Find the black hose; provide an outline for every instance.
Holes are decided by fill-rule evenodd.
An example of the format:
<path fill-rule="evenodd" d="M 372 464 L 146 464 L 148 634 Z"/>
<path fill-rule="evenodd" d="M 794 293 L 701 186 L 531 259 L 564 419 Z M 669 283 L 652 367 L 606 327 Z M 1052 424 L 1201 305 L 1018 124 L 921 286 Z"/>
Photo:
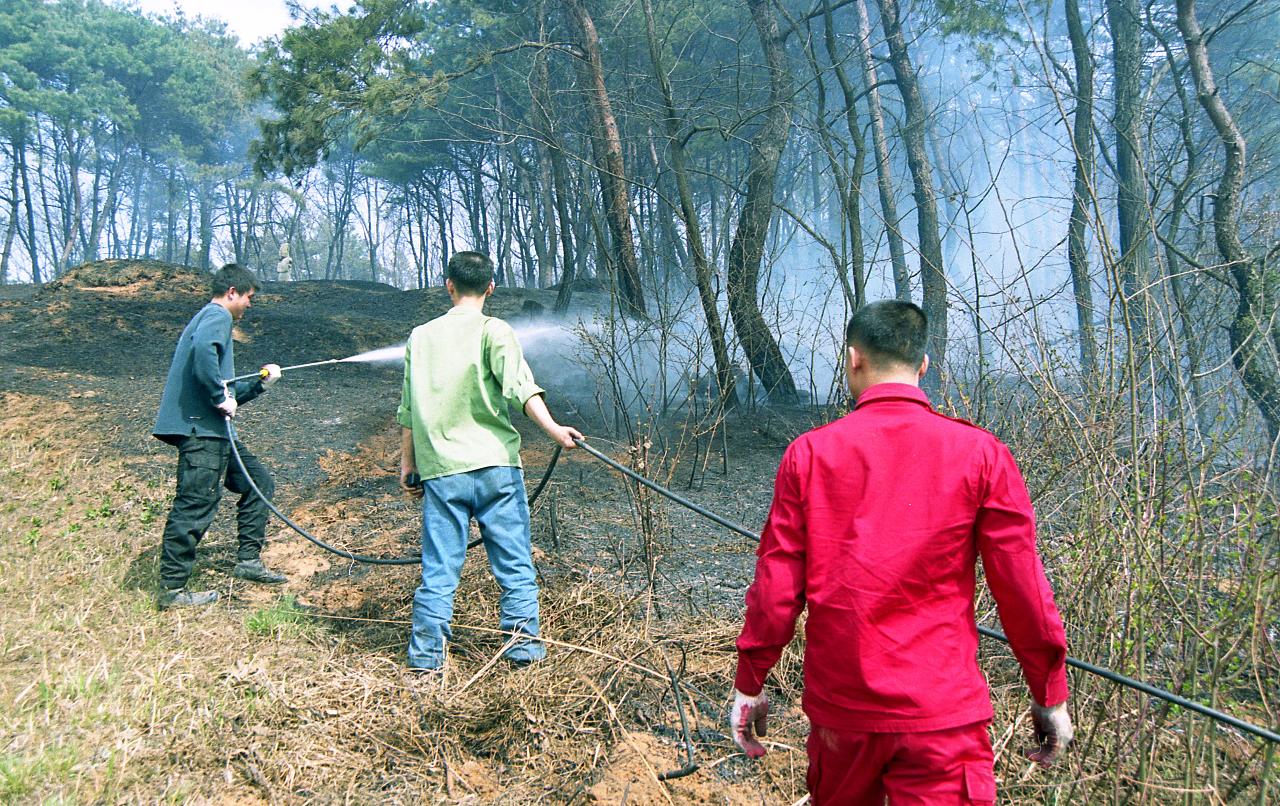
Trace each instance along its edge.
<path fill-rule="evenodd" d="M 1244 721 L 1217 710 L 1110 670 L 1067 656 L 1066 664 L 1206 716 L 1273 743 L 1280 743 L 1280 734 Z M 580 440 L 574 440 L 578 446 L 620 472 L 655 491 L 739 534 L 759 542 L 760 536 L 693 503 L 673 492 L 645 478 L 601 453 Z M 999 631 L 979 625 L 977 629 L 980 634 L 1009 644 L 1008 638 Z"/>
<path fill-rule="evenodd" d="M 420 555 L 394 558 L 385 558 L 353 553 L 333 546 L 314 536 L 287 516 L 269 499 L 260 490 L 245 467 L 236 445 L 238 437 L 231 418 L 225 418 L 226 428 L 232 453 L 239 468 L 247 480 L 253 493 L 259 497 L 275 515 L 296 532 L 318 547 L 339 556 L 361 563 L 376 565 L 408 565 L 421 564 L 422 560 Z M 528 501 L 529 506 L 532 507 L 550 479 L 561 452 L 561 447 L 557 445 L 546 470 Z M 470 542 L 467 546 L 468 550 L 483 542 L 482 538 Z"/>
<path fill-rule="evenodd" d="M 760 540 L 759 536 L 739 524 L 728 520 L 688 500 L 668 489 L 644 477 L 600 452 L 582 440 L 574 440 L 578 446 L 594 457 L 639 483 L 730 530 L 735 532 L 756 542 Z"/>
<path fill-rule="evenodd" d="M 1280 744 L 1280 734 L 1244 721 L 1212 708 L 1107 669 L 1067 656 L 1066 664 L 1208 717 L 1270 742 Z M 261 492 L 244 466 L 236 445 L 236 431 L 230 418 L 225 419 L 233 456 L 254 493 L 259 496 L 273 513 L 302 536 L 319 547 L 339 556 L 359 562 L 378 565 L 400 565 L 421 564 L 421 557 L 381 558 L 356 554 L 334 547 L 316 538 L 286 516 Z M 758 543 L 761 536 L 696 504 L 619 463 L 592 447 L 583 440 L 577 439 L 575 444 L 594 457 L 637 482 L 726 528 Z M 561 448 L 558 444 L 546 470 L 529 501 L 531 507 L 550 479 L 561 453 Z M 1007 636 L 996 630 L 979 625 L 977 629 L 980 634 L 1009 644 Z M 468 550 L 483 541 L 479 539 L 468 544 Z M 678 692 L 678 684 L 673 680 L 673 687 Z"/>

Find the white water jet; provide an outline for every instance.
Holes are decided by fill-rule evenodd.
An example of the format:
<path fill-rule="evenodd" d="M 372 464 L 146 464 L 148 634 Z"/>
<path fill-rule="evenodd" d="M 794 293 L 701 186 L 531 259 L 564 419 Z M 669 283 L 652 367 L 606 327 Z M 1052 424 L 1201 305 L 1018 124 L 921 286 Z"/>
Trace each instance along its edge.
<path fill-rule="evenodd" d="M 405 343 L 400 344 L 368 351 L 342 359 L 339 362 L 374 363 L 403 363 L 405 351 Z"/>

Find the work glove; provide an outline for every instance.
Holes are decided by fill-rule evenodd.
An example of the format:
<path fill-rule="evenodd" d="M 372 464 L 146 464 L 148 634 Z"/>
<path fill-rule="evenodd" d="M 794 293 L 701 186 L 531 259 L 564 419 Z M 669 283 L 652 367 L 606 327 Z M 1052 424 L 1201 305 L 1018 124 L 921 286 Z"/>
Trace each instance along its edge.
<path fill-rule="evenodd" d="M 1044 767 L 1050 767 L 1060 752 L 1066 750 L 1073 738 L 1073 728 L 1065 702 L 1054 706 L 1047 707 L 1032 703 L 1031 712 L 1038 749 L 1026 753 L 1027 757 Z"/>
<path fill-rule="evenodd" d="M 234 396 L 224 388 L 225 396 L 223 401 L 214 407 L 226 418 L 234 418 L 238 408 L 238 404 Z"/>
<path fill-rule="evenodd" d="M 735 743 L 752 759 L 761 758 L 766 752 L 766 748 L 754 737 L 757 735 L 762 737 L 767 735 L 767 721 L 769 706 L 767 695 L 764 691 L 754 696 L 744 694 L 735 688 L 734 693 L 734 700 L 729 716 L 729 724 L 732 730 Z"/>
<path fill-rule="evenodd" d="M 278 381 L 281 377 L 282 372 L 280 366 L 274 363 L 270 363 L 263 366 L 260 371 L 262 387 L 268 388 Z"/>

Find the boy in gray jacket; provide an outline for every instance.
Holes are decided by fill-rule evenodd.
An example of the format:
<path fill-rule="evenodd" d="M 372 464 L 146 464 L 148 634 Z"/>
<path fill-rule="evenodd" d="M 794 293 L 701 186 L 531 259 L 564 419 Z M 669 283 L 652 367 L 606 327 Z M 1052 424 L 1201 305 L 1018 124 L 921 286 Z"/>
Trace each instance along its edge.
<path fill-rule="evenodd" d="M 159 608 L 202 606 L 217 601 L 217 591 L 191 592 L 185 587 L 195 561 L 197 545 L 214 517 L 223 486 L 240 495 L 237 512 L 239 546 L 233 576 L 253 582 L 278 585 L 287 577 L 266 568 L 259 557 L 264 542 L 268 508 L 253 491 L 239 466 L 232 463 L 224 419 L 234 417 L 239 405 L 253 399 L 280 378 L 280 368 L 274 364 L 264 366 L 261 378 L 230 383 L 235 374 L 231 327 L 251 305 L 259 284 L 251 271 L 229 263 L 213 275 L 212 298 L 187 325 L 177 343 L 152 435 L 178 448 L 177 490 L 164 530 L 161 550 Z M 265 467 L 238 440 L 236 445 L 248 474 L 265 496 L 272 496 L 274 483 Z"/>

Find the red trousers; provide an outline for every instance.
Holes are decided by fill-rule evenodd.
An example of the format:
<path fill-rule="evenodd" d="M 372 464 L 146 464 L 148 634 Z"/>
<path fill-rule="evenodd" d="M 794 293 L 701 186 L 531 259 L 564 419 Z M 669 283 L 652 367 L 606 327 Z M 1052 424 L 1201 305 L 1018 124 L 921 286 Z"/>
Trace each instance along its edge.
<path fill-rule="evenodd" d="M 950 729 L 918 733 L 876 733 L 839 731 L 813 725 L 807 744 L 809 762 L 807 784 L 813 806 L 883 806 L 887 800 L 890 806 L 956 806 L 963 804 L 994 804 L 996 794 L 991 745 L 985 721 Z"/>

